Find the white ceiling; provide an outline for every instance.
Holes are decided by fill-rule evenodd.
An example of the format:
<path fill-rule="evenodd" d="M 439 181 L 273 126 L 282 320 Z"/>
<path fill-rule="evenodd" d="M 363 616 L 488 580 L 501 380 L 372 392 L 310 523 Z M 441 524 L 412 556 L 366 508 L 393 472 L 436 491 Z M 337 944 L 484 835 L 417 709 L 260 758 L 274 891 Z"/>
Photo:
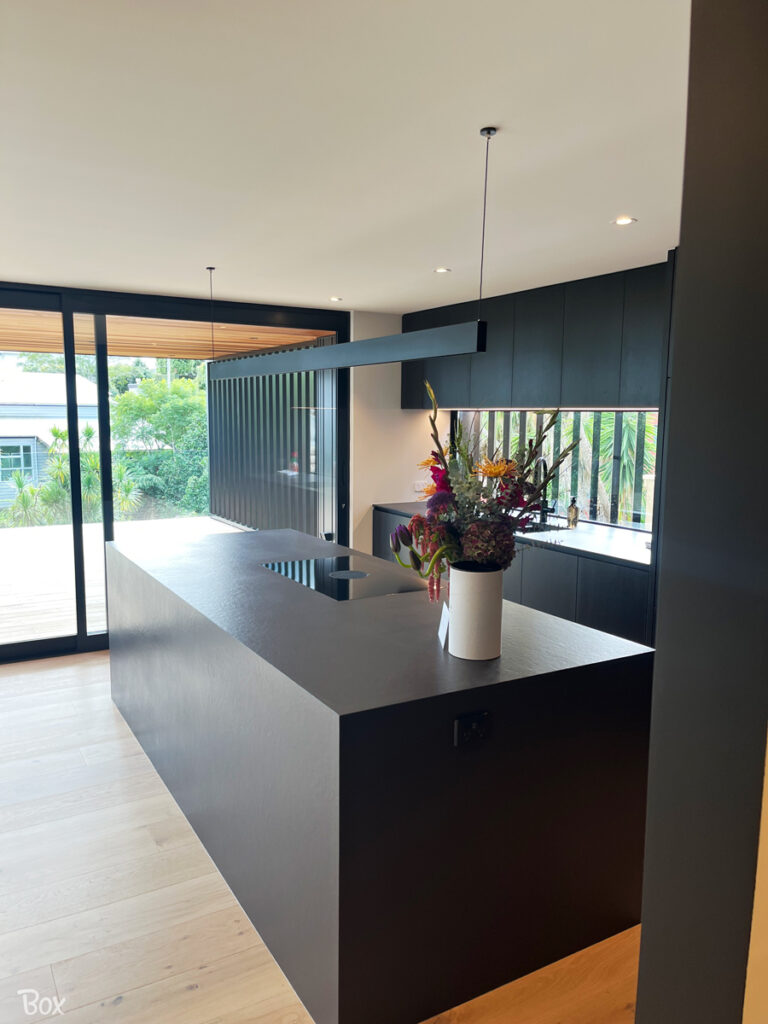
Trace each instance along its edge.
<path fill-rule="evenodd" d="M 501 132 L 491 144 L 485 293 L 491 295 L 660 261 L 679 239 L 690 0 L 289 0 L 3 0 L 0 30 L 0 279 L 186 295 L 207 294 L 206 264 L 214 263 L 217 297 L 322 306 L 339 294 L 348 308 L 401 312 L 477 296 L 484 145 L 479 127 L 498 124 Z M 638 219 L 630 228 L 615 228 L 610 219 L 625 211 Z M 454 268 L 451 274 L 432 273 L 441 264 Z"/>

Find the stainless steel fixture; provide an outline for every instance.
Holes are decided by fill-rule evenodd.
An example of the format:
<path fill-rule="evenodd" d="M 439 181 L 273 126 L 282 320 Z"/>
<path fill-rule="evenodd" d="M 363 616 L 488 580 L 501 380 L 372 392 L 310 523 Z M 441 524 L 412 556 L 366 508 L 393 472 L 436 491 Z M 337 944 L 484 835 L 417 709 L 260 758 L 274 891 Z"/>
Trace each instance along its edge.
<path fill-rule="evenodd" d="M 545 482 L 548 472 L 548 465 L 544 456 L 539 456 L 535 461 L 534 467 L 533 482 L 534 487 L 538 488 L 544 480 Z M 539 521 L 542 526 L 546 525 L 548 514 L 555 513 L 555 507 L 547 505 L 547 486 L 545 486 L 541 495 L 541 505 L 539 515 Z"/>

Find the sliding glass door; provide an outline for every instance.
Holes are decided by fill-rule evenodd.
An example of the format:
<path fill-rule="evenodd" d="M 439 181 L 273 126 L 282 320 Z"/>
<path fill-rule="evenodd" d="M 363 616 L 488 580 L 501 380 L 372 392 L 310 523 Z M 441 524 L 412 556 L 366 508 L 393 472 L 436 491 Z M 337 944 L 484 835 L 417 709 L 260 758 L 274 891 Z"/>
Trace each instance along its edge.
<path fill-rule="evenodd" d="M 0 308 L 0 525 L 0 649 L 14 650 L 21 644 L 77 634 L 74 542 L 71 491 L 71 463 L 62 317 L 60 312 Z M 77 401 L 83 401 L 83 418 L 96 408 L 96 385 L 85 380 Z"/>
<path fill-rule="evenodd" d="M 301 376 L 303 381 L 253 381 L 247 398 L 251 419 L 245 420 L 246 405 L 225 411 L 250 457 L 242 475 L 227 478 L 233 505 L 225 510 L 210 488 L 209 424 L 210 366 L 275 350 L 348 340 L 348 321 L 339 313 L 216 304 L 217 321 L 211 325 L 208 302 L 0 283 L 0 661 L 107 647 L 105 541 L 159 545 L 182 535 L 192 542 L 212 532 L 229 532 L 249 523 L 243 513 L 249 500 L 276 513 L 276 519 L 259 514 L 255 527 L 285 526 L 343 536 L 346 504 L 338 482 L 346 464 L 338 449 L 339 413 L 346 424 L 345 372 Z M 264 322 L 243 322 L 244 315 L 259 311 Z"/>

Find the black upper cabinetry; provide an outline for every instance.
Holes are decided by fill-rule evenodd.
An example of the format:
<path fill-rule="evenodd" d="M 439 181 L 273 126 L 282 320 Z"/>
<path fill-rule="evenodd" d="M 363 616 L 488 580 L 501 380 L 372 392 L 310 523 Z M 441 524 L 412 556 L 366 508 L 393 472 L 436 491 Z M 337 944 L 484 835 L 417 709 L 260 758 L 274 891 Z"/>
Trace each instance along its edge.
<path fill-rule="evenodd" d="M 671 275 L 668 263 L 482 300 L 482 317 L 488 324 L 486 352 L 465 356 L 443 357 L 402 365 L 402 408 L 428 408 L 423 382 L 426 377 L 432 383 L 442 408 L 652 408 L 659 407 L 668 339 Z M 403 332 L 477 319 L 476 301 L 404 315 Z"/>
<path fill-rule="evenodd" d="M 565 286 L 559 285 L 517 293 L 515 297 L 514 360 L 512 378 L 512 406 L 521 408 L 559 406 L 560 400 Z"/>
<path fill-rule="evenodd" d="M 565 304 L 563 330 L 563 349 L 560 405 L 565 408 L 588 406 L 615 408 L 619 405 L 624 289 L 624 274 L 611 274 L 570 283 L 565 286 Z"/>
<path fill-rule="evenodd" d="M 487 322 L 486 351 L 470 355 L 469 408 L 509 407 L 511 403 L 513 363 L 515 349 L 514 334 L 515 295 L 505 295 L 483 300 L 480 317 Z"/>
<path fill-rule="evenodd" d="M 630 272 L 625 275 L 625 285 L 620 392 L 620 405 L 624 407 L 658 407 L 665 366 L 667 337 L 670 314 L 672 264 L 656 264 Z"/>
<path fill-rule="evenodd" d="M 470 406 L 470 363 L 472 355 L 438 357 L 402 364 L 407 369 L 402 382 L 402 408 L 431 408 L 424 386 L 424 380 L 429 380 L 442 408 L 462 408 Z M 437 309 L 408 314 L 403 318 L 403 333 L 425 328 L 440 327 L 477 320 L 477 302 L 467 302 Z"/>

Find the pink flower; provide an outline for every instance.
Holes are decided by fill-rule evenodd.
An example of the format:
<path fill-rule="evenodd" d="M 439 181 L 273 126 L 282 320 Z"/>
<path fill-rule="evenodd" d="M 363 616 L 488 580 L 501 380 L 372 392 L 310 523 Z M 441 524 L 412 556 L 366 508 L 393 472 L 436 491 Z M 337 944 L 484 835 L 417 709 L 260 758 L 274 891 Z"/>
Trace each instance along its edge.
<path fill-rule="evenodd" d="M 434 466 L 430 468 L 430 473 L 437 492 L 452 493 L 447 471 L 439 466 Z"/>

